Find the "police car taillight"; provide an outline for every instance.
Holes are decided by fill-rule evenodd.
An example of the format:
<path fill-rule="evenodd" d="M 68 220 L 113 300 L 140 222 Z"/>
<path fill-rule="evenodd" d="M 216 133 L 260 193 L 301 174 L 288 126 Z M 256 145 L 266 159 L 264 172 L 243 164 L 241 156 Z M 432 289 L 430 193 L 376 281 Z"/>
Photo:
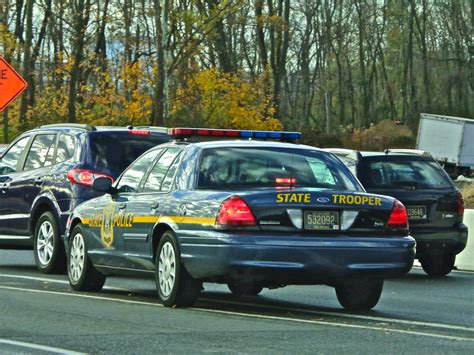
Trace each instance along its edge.
<path fill-rule="evenodd" d="M 105 174 L 92 171 L 83 169 L 76 169 L 72 170 L 67 171 L 67 177 L 70 182 L 81 185 L 88 186 L 92 186 L 93 183 L 96 177 L 105 177 L 110 179 L 114 181 L 113 177 L 109 176 Z"/>
<path fill-rule="evenodd" d="M 386 228 L 393 229 L 408 229 L 408 219 L 407 212 L 405 207 L 400 201 L 396 200 L 388 220 L 386 224 Z"/>
<path fill-rule="evenodd" d="M 254 138 L 259 139 L 269 139 L 287 141 L 294 141 L 301 138 L 301 132 L 272 131 L 264 131 L 242 130 L 218 129 L 196 128 L 172 128 L 167 130 L 169 135 L 175 138 L 186 138 L 196 136 L 219 137 L 229 137 L 250 139 Z"/>
<path fill-rule="evenodd" d="M 255 226 L 256 222 L 255 218 L 252 212 L 247 204 L 242 198 L 237 196 L 234 196 L 227 199 L 221 204 L 219 212 L 216 221 L 216 225 L 221 226 Z"/>
<path fill-rule="evenodd" d="M 275 183 L 278 185 L 292 185 L 296 184 L 296 178 L 275 178 Z"/>

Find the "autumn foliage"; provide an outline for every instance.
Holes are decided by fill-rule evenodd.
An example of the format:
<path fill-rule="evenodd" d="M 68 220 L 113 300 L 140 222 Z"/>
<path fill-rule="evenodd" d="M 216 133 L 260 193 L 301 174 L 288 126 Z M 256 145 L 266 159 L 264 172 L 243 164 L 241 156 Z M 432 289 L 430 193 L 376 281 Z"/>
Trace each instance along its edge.
<path fill-rule="evenodd" d="M 244 75 L 238 75 L 223 73 L 214 68 L 201 71 L 189 76 L 177 92 L 177 96 L 173 103 L 171 121 L 173 125 L 188 125 L 221 128 L 268 130 L 278 130 L 282 128 L 281 122 L 273 117 L 274 112 L 272 97 L 269 93 L 268 79 L 264 76 L 252 81 L 243 79 Z"/>

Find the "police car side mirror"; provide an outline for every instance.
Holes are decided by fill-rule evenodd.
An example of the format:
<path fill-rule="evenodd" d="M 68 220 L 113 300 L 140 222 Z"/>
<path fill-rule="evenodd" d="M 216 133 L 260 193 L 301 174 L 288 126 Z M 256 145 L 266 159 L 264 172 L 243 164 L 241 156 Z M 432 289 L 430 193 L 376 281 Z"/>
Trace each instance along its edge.
<path fill-rule="evenodd" d="M 98 178 L 94 179 L 92 187 L 95 191 L 103 193 L 114 193 L 116 189 L 112 187 L 112 183 L 113 183 L 111 179 L 106 177 L 96 177 Z"/>

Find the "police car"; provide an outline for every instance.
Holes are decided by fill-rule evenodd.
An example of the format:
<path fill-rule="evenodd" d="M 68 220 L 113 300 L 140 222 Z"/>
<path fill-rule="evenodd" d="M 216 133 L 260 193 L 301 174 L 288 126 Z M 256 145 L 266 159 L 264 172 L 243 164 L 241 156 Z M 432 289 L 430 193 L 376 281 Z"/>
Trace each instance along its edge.
<path fill-rule="evenodd" d="M 108 178 L 96 178 L 92 187 L 105 195 L 79 205 L 69 218 L 65 240 L 68 250 L 68 277 L 73 290 L 99 291 L 109 275 L 149 275 L 156 278 L 159 299 L 166 306 L 192 306 L 198 298 L 204 282 L 225 283 L 235 295 L 256 295 L 265 287 L 271 288 L 295 284 L 325 284 L 335 288 L 337 297 L 343 307 L 354 310 L 368 310 L 376 305 L 382 292 L 384 278 L 402 276 L 411 269 L 415 254 L 415 240 L 409 236 L 406 209 L 398 200 L 387 196 L 368 194 L 342 162 L 333 155 L 313 147 L 289 143 L 299 138 L 300 133 L 179 128 L 168 131 L 176 140 L 151 149 L 136 160 L 114 183 Z M 234 138 L 230 140 L 193 142 L 192 136 Z"/>

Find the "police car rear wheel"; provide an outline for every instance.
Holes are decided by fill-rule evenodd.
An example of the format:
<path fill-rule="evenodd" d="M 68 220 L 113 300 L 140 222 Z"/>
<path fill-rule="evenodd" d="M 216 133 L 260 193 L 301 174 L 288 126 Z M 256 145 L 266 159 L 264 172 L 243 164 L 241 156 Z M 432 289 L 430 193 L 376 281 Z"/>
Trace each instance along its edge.
<path fill-rule="evenodd" d="M 104 285 L 106 278 L 105 276 L 95 269 L 87 255 L 87 246 L 84 239 L 84 231 L 81 225 L 77 225 L 73 230 L 70 245 L 68 263 L 68 275 L 70 284 L 73 289 L 79 291 L 99 291 Z"/>
<path fill-rule="evenodd" d="M 55 217 L 51 212 L 47 211 L 40 216 L 35 226 L 34 241 L 34 254 L 37 267 L 40 272 L 48 274 L 51 273 L 63 273 L 66 268 L 66 257 L 64 247 L 59 234 L 59 229 Z"/>
<path fill-rule="evenodd" d="M 229 282 L 227 285 L 232 294 L 236 296 L 255 296 L 259 294 L 263 289 L 263 287 L 257 284 L 253 283 L 252 283 L 251 283 Z"/>
<path fill-rule="evenodd" d="M 383 280 L 375 279 L 357 279 L 344 282 L 336 286 L 336 294 L 339 302 L 345 309 L 354 311 L 361 310 L 370 310 L 377 304 L 380 298 L 383 287 Z"/>
<path fill-rule="evenodd" d="M 187 272 L 180 262 L 180 255 L 177 241 L 175 235 L 171 231 L 167 231 L 162 236 L 159 243 L 156 256 L 155 271 L 156 280 L 158 295 L 162 304 L 169 307 L 176 306 L 192 306 L 196 301 L 199 296 L 202 283 L 192 278 Z"/>

